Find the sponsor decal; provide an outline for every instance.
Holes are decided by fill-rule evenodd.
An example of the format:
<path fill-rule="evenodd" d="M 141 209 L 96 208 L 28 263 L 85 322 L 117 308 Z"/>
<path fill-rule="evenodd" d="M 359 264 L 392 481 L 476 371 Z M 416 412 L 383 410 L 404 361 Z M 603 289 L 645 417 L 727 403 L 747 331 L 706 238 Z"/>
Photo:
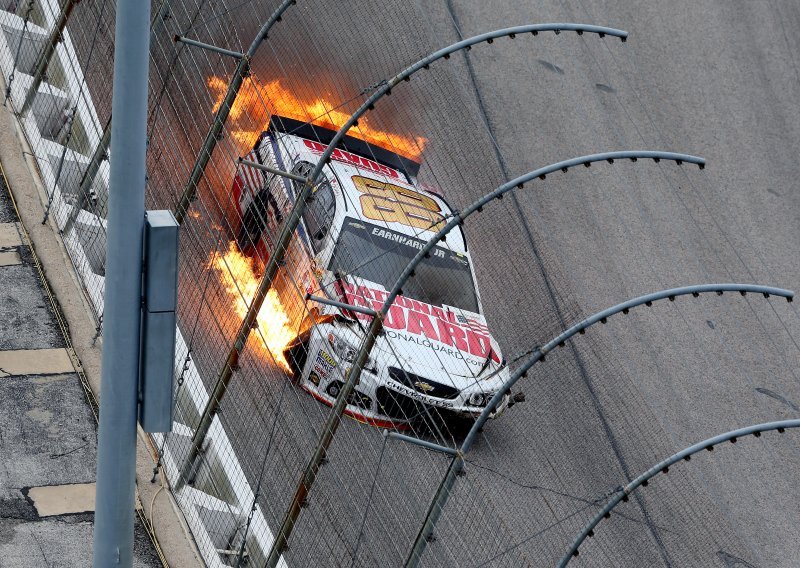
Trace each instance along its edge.
<path fill-rule="evenodd" d="M 434 351 L 443 353 L 455 358 L 462 358 L 456 349 L 451 348 L 426 338 L 390 330 L 385 330 L 386 335 L 391 339 L 398 339 L 410 343 L 429 348 Z M 479 367 L 483 365 L 483 361 L 470 358 L 463 358 L 465 362 L 474 366 Z"/>
<path fill-rule="evenodd" d="M 323 349 L 324 350 L 320 350 L 318 354 L 318 358 L 322 358 L 331 368 L 335 368 L 337 366 L 337 362 Z"/>
<path fill-rule="evenodd" d="M 403 385 L 398 384 L 393 381 L 388 381 L 385 386 L 391 390 L 405 396 L 432 406 L 435 406 L 443 408 L 454 408 L 454 403 L 450 401 L 431 398 L 412 389 Z"/>
<path fill-rule="evenodd" d="M 412 237 L 407 236 L 388 229 L 383 229 L 379 227 L 373 227 L 370 234 L 379 238 L 386 239 L 417 250 L 422 250 L 425 244 L 424 242 Z M 446 258 L 446 252 L 439 247 L 435 247 L 431 252 L 434 256 L 441 258 Z M 351 223 L 350 226 L 358 227 L 356 223 Z"/>
<path fill-rule="evenodd" d="M 476 332 L 485 334 L 489 335 L 490 333 L 488 327 L 476 320 L 472 320 L 468 318 L 461 314 L 456 314 L 456 319 L 459 323 L 464 324 L 471 329 Z"/>
<path fill-rule="evenodd" d="M 331 159 L 348 164 L 397 179 L 401 179 L 399 172 L 389 167 L 353 153 L 337 148 L 332 152 Z M 324 153 L 328 146 L 319 142 L 303 139 L 304 146 L 316 154 L 320 154 Z"/>
<path fill-rule="evenodd" d="M 337 366 L 336 361 L 324 350 L 320 350 L 318 353 L 311 372 L 310 379 L 315 385 L 319 385 L 320 379 L 325 379 L 330 375 Z M 312 378 L 316 374 L 316 381 Z"/>
<path fill-rule="evenodd" d="M 398 296 L 390 308 L 384 321 L 384 327 L 389 337 L 411 342 L 456 356 L 458 351 L 483 359 L 490 356 L 496 363 L 500 363 L 500 357 L 491 344 L 491 337 L 485 325 L 464 316 L 465 323 L 460 322 L 455 313 L 415 300 Z M 346 282 L 339 281 L 336 286 L 347 303 L 379 310 L 387 296 L 387 292 L 362 286 L 355 286 Z M 363 319 L 370 319 L 370 316 L 355 313 L 350 315 Z M 472 361 L 479 366 L 481 361 Z"/>

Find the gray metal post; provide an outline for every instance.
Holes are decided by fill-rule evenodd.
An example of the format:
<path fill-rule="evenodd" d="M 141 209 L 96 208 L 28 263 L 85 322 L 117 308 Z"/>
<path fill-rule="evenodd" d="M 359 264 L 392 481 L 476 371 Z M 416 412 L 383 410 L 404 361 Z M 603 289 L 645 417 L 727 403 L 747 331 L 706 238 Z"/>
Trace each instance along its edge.
<path fill-rule="evenodd" d="M 239 357 L 245 346 L 251 330 L 256 326 L 257 316 L 282 263 L 283 256 L 290 244 L 295 229 L 299 223 L 307 199 L 311 192 L 311 183 L 308 179 L 292 210 L 286 220 L 253 299 L 243 320 L 212 392 L 201 416 L 200 421 L 193 437 L 189 453 L 182 467 L 176 486 L 177 491 L 188 481 L 195 461 L 200 453 L 203 443 L 226 392 L 234 371 L 238 366 Z"/>
<path fill-rule="evenodd" d="M 115 121 L 111 137 L 116 157 L 111 164 L 108 225 L 104 339 L 102 354 L 101 401 L 98 441 L 98 454 L 93 561 L 95 568 L 114 566 L 131 567 L 133 557 L 134 497 L 135 486 L 137 403 L 140 331 L 142 246 L 142 231 L 144 220 L 144 198 L 150 20 L 150 3 L 136 0 L 117 0 L 112 110 Z"/>
<path fill-rule="evenodd" d="M 762 432 L 776 430 L 781 434 L 787 429 L 800 428 L 800 419 L 791 419 L 754 425 L 725 433 L 705 440 L 689 447 L 658 463 L 619 490 L 602 509 L 598 511 L 573 542 L 570 548 L 561 559 L 558 564 L 559 568 L 565 568 L 572 558 L 578 556 L 580 546 L 585 539 L 594 535 L 594 529 L 604 518 L 608 518 L 611 512 L 620 502 L 627 501 L 630 494 L 640 487 L 646 485 L 650 479 L 660 474 L 666 474 L 671 466 L 683 460 L 689 461 L 691 456 L 703 450 L 713 450 L 714 446 L 729 441 L 735 443 L 737 439 L 752 435 L 758 438 Z"/>
<path fill-rule="evenodd" d="M 62 7 L 56 23 L 42 49 L 38 54 L 34 68 L 33 81 L 27 93 L 22 107 L 19 112 L 22 116 L 27 112 L 36 96 L 39 87 L 44 77 L 57 46 L 63 40 L 63 32 L 67 24 L 69 18 L 75 6 L 81 0 L 67 0 Z"/>
<path fill-rule="evenodd" d="M 96 147 L 91 159 L 81 179 L 78 191 L 78 202 L 73 206 L 62 230 L 64 234 L 68 233 L 80 212 L 86 205 L 88 201 L 88 196 L 97 175 L 102 164 L 108 157 L 108 151 L 111 140 L 111 129 L 112 119 L 110 115 L 107 122 L 102 136 Z"/>
<path fill-rule="evenodd" d="M 366 353 L 370 351 L 383 327 L 383 316 L 379 315 L 372 320 L 365 342 L 368 346 L 367 350 L 362 350 L 348 373 L 341 391 L 337 397 L 333 408 L 329 414 L 319 442 L 304 472 L 291 503 L 287 510 L 270 552 L 265 566 L 272 568 L 276 567 L 281 556 L 287 547 L 288 541 L 300 512 L 306 501 L 308 493 L 316 478 L 317 474 L 340 423 L 348 400 L 356 385 L 362 369 L 367 359 Z"/>
<path fill-rule="evenodd" d="M 12 86 L 18 66 L 19 58 L 24 41 L 29 21 L 34 5 L 34 0 L 29 0 L 27 6 L 23 22 L 23 26 L 17 46 L 13 62 L 13 67 L 8 79 L 4 102 L 4 107 L 11 95 Z M 17 5 L 18 10 L 21 5 Z"/>
<path fill-rule="evenodd" d="M 791 302 L 794 295 L 792 291 L 776 288 L 749 284 L 724 283 L 689 286 L 664 290 L 632 299 L 597 313 L 575 324 L 536 350 L 506 381 L 486 406 L 472 426 L 462 443 L 459 453 L 454 459 L 430 504 L 423 525 L 405 562 L 405 566 L 414 568 L 418 566 L 427 544 L 431 540 L 436 523 L 448 499 L 457 476 L 463 468 L 463 458 L 468 452 L 490 415 L 518 380 L 527 375 L 528 371 L 537 363 L 544 360 L 547 354 L 557 347 L 563 346 L 568 339 L 597 323 L 606 323 L 608 318 L 619 313 L 627 314 L 629 310 L 643 305 L 651 306 L 653 302 L 665 299 L 672 301 L 677 297 L 691 294 L 696 297 L 703 293 L 714 293 L 721 295 L 726 292 L 737 292 L 744 296 L 749 292 L 763 295 L 766 299 L 771 295 L 782 297 Z"/>

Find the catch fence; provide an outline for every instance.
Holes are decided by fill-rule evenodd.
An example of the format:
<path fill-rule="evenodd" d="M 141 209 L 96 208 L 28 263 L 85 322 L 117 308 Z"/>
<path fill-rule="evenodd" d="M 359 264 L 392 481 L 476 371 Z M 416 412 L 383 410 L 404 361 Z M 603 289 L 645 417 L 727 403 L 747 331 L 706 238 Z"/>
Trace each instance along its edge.
<path fill-rule="evenodd" d="M 274 246 L 304 184 L 244 163 L 242 159 L 308 178 L 308 165 L 296 163 L 288 135 L 306 132 L 311 124 L 336 132 L 367 98 L 408 65 L 461 38 L 434 30 L 426 6 L 410 2 L 357 3 L 347 6 L 320 1 L 246 3 L 166 0 L 154 3 L 151 42 L 146 200 L 148 209 L 171 209 L 181 221 L 178 328 L 175 374 L 176 420 L 172 433 L 154 436 L 163 469 L 208 566 L 264 566 L 330 415 L 329 406 L 343 382 L 371 318 L 350 317 L 341 337 L 330 337 L 324 305 L 307 300 L 309 295 L 356 301 L 375 310 L 408 260 L 376 232 L 336 247 L 336 275 L 312 264 L 313 253 L 333 246 L 334 233 L 317 235 L 311 227 L 330 225 L 333 215 L 325 192 L 345 193 L 332 165 L 313 184 L 315 199 L 283 251 Z M 635 383 L 630 363 L 610 353 L 613 336 L 599 333 L 554 354 L 524 382 L 527 399 L 493 423 L 467 462 L 424 558 L 425 565 L 554 564 L 612 489 L 670 452 L 670 438 Z M 47 195 L 46 211 L 60 231 L 102 331 L 108 173 L 114 16 L 114 2 L 31 0 L 8 3 L 0 14 L 0 67 L 7 86 L 6 99 L 16 111 Z M 384 333 L 397 341 L 383 343 L 366 369 L 375 374 L 377 361 L 411 383 L 405 389 L 482 385 L 487 367 L 507 375 L 529 352 L 584 315 L 568 276 L 540 229 L 529 226 L 519 211 L 522 189 L 464 225 L 466 257 L 455 238 L 438 248 L 451 261 L 472 262 L 487 321 L 476 319 L 477 309 L 455 305 L 469 297 L 471 283 L 441 270 L 414 280 Z M 395 418 L 378 426 L 343 417 L 298 516 L 282 560 L 287 565 L 398 565 L 406 560 L 434 495 L 450 464 L 451 455 L 404 442 L 399 433 L 449 448 L 458 448 L 468 426 L 385 388 L 380 396 L 356 404 Z M 471 86 L 471 55 L 458 52 L 400 84 L 352 129 L 353 137 L 420 164 L 416 183 L 446 197 L 450 211 L 438 202 L 399 219 L 412 227 L 419 243 L 470 203 L 509 180 L 502 153 Z M 636 561 L 690 563 L 718 549 L 741 558 L 751 555 L 695 476 L 683 472 L 664 483 L 657 498 L 637 496 L 623 513 L 629 524 L 609 528 L 609 542 L 628 546 L 599 545 L 593 561 L 602 566 L 634 553 Z M 534 43 L 563 42 L 551 32 L 495 38 L 474 50 L 531 50 Z M 310 345 L 321 346 L 314 371 L 336 380 L 321 394 L 298 377 Z M 794 311 L 767 312 L 747 307 L 723 307 L 730 322 L 747 316 L 769 325 L 797 319 Z M 285 253 L 254 321 L 245 320 L 269 261 Z M 669 315 L 687 321 L 694 309 L 656 306 L 657 316 L 630 316 L 642 328 Z M 487 332 L 461 329 L 459 316 L 494 333 L 506 357 L 480 343 Z M 349 160 L 357 178 L 375 181 L 373 161 Z M 376 228 L 398 223 L 397 210 L 377 204 Z M 534 260 L 521 262 L 512 249 L 527 237 Z M 688 177 L 653 165 L 670 186 Z M 609 39 L 582 37 L 574 40 L 594 50 Z M 510 290 L 516 280 L 526 286 L 524 306 Z M 429 348 L 434 335 L 438 349 L 404 350 L 401 340 Z M 34 97 L 28 96 L 38 68 L 46 69 Z M 41 63 L 49 41 L 56 45 L 49 63 Z M 698 312 L 721 309 L 704 298 Z M 270 144 L 260 144 L 270 123 L 274 126 Z M 57 33 L 57 21 L 68 12 L 65 31 Z M 384 289 L 364 285 L 385 277 Z M 659 276 L 660 289 L 674 284 Z M 262 42 L 253 42 L 270 22 Z M 231 98 L 231 81 L 241 85 Z"/>

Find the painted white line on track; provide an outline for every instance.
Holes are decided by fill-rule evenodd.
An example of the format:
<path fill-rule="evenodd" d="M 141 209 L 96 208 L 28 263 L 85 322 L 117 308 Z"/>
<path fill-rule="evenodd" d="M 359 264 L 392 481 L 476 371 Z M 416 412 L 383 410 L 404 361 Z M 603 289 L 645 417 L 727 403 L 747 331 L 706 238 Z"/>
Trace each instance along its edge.
<path fill-rule="evenodd" d="M 0 248 L 14 247 L 21 246 L 22 243 L 17 226 L 17 223 L 0 223 Z"/>
<path fill-rule="evenodd" d="M 14 350 L 0 351 L 0 377 L 27 375 L 62 374 L 74 372 L 72 362 L 65 348 L 52 349 Z"/>
<path fill-rule="evenodd" d="M 37 511 L 40 517 L 91 512 L 95 511 L 95 483 L 86 483 L 82 484 L 74 484 L 34 487 L 28 489 L 28 495 Z"/>
<path fill-rule="evenodd" d="M 23 264 L 19 255 L 16 251 L 4 251 L 0 250 L 0 266 L 9 266 Z"/>

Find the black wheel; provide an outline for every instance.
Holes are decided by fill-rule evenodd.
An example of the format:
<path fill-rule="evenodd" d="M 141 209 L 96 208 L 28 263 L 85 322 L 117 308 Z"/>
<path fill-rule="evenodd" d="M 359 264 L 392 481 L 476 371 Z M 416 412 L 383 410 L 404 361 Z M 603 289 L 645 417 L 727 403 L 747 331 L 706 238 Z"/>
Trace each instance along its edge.
<path fill-rule="evenodd" d="M 342 383 L 338 381 L 332 381 L 326 390 L 327 394 L 333 398 L 337 398 L 341 390 Z"/>
<path fill-rule="evenodd" d="M 274 233 L 282 221 L 282 215 L 278 204 L 267 185 L 259 191 L 243 215 L 241 228 L 237 236 L 237 240 L 240 250 L 245 250 L 255 247 L 265 232 L 268 239 L 274 239 Z M 273 218 L 269 217 L 272 211 Z"/>
<path fill-rule="evenodd" d="M 289 344 L 289 345 L 284 351 L 284 355 L 289 365 L 291 377 L 294 381 L 299 381 L 306 363 L 308 355 L 308 339 L 297 338 Z"/>

